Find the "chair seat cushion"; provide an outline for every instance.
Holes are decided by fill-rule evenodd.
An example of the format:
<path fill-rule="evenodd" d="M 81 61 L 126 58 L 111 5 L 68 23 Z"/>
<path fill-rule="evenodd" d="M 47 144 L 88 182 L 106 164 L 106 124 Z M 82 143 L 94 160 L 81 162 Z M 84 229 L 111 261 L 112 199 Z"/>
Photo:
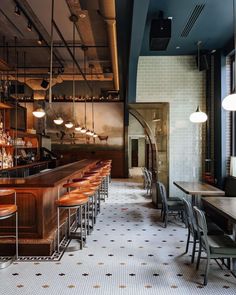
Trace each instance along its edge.
<path fill-rule="evenodd" d="M 210 249 L 210 252 L 213 254 L 226 255 L 227 258 L 227 255 L 235 255 L 236 257 L 236 244 L 229 236 L 225 235 L 221 236 L 222 235 L 210 235 L 212 236 L 208 236 L 208 241 Z"/>
<path fill-rule="evenodd" d="M 182 202 L 182 199 L 179 197 L 170 197 L 166 200 L 171 201 L 178 201 Z"/>
<path fill-rule="evenodd" d="M 17 206 L 14 204 L 8 204 L 4 205 L 0 205 L 0 217 L 6 217 L 16 212 L 17 210 Z"/>
<path fill-rule="evenodd" d="M 172 210 L 176 210 L 183 209 L 184 207 L 184 206 L 183 202 L 178 200 L 178 201 L 167 200 L 167 204 L 169 209 Z M 174 209 L 175 208 L 177 209 Z"/>

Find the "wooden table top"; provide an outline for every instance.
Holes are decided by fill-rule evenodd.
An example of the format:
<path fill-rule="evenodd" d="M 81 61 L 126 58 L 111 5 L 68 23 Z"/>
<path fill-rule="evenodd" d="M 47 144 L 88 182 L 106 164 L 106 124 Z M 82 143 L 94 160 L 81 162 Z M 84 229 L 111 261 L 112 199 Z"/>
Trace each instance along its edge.
<path fill-rule="evenodd" d="M 85 159 L 80 161 L 75 162 L 62 166 L 53 169 L 49 171 L 37 174 L 24 178 L 0 178 L 0 188 L 15 187 L 15 188 L 20 187 L 25 187 L 23 188 L 30 187 L 40 188 L 45 187 L 54 187 L 61 182 L 68 180 L 68 179 L 73 177 L 73 175 L 86 168 L 86 167 L 94 165 L 94 164 L 99 161 L 93 160 L 89 160 Z"/>
<path fill-rule="evenodd" d="M 181 181 L 180 181 L 173 182 L 175 186 L 176 186 L 181 190 L 187 194 L 192 195 L 215 195 L 220 196 L 225 195 L 225 192 L 213 186 L 206 183 L 200 182 L 191 182 Z"/>
<path fill-rule="evenodd" d="M 212 208 L 228 219 L 232 221 L 234 223 L 236 223 L 236 198 L 232 197 L 202 197 L 203 205 L 204 205 L 208 206 Z"/>

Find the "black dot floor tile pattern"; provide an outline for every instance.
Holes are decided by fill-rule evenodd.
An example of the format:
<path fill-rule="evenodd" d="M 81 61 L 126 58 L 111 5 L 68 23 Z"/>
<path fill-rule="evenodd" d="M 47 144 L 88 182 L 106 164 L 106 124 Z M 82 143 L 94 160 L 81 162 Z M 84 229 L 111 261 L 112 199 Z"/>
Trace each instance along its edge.
<path fill-rule="evenodd" d="M 197 294 L 236 295 L 236 279 L 226 270 L 221 270 L 216 263 L 212 261 L 209 277 L 209 282 L 207 286 L 202 286 L 204 267 L 204 259 L 199 271 L 195 271 L 195 265 L 191 264 L 191 248 L 188 254 L 184 254 L 185 250 L 187 229 L 178 221 L 174 219 L 164 229 L 160 216 L 160 210 L 155 209 L 151 204 L 151 200 L 146 195 L 141 183 L 137 183 L 130 180 L 113 180 L 109 189 L 109 198 L 102 205 L 101 211 L 94 229 L 91 235 L 87 237 L 86 247 L 75 252 L 66 252 L 59 262 L 17 262 L 5 269 L 0 270 L 0 286 L 1 294 L 8 295 L 46 295 L 76 294 L 87 295 L 93 294 L 102 295 L 118 294 L 137 295 L 147 294 L 152 295 L 193 295 Z M 72 244 L 77 242 L 73 240 Z"/>

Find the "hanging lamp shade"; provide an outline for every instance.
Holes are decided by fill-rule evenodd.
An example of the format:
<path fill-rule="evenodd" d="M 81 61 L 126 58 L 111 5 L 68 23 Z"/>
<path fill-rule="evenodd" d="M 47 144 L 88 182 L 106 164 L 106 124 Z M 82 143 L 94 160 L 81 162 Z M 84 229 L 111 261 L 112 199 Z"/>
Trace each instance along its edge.
<path fill-rule="evenodd" d="M 82 127 L 80 125 L 76 125 L 75 128 L 76 131 L 81 131 Z"/>
<path fill-rule="evenodd" d="M 195 112 L 194 112 L 190 115 L 189 120 L 194 123 L 203 123 L 207 121 L 208 116 L 206 115 L 207 114 L 201 111 L 199 106 L 198 106 Z"/>
<path fill-rule="evenodd" d="M 90 136 L 91 135 L 91 131 L 88 129 L 87 128 L 86 135 Z"/>
<path fill-rule="evenodd" d="M 222 102 L 222 106 L 225 110 L 230 111 L 236 111 L 236 93 L 232 93 L 234 94 L 231 94 L 225 97 Z"/>
<path fill-rule="evenodd" d="M 41 118 L 45 116 L 45 112 L 43 108 L 39 107 L 33 111 L 33 115 L 37 118 Z"/>
<path fill-rule="evenodd" d="M 69 129 L 73 127 L 74 125 L 71 121 L 67 121 L 65 124 L 65 127 Z"/>
<path fill-rule="evenodd" d="M 64 121 L 61 117 L 57 117 L 57 118 L 53 120 L 56 125 L 61 125 Z"/>
<path fill-rule="evenodd" d="M 81 128 L 80 132 L 84 134 L 87 132 L 87 129 L 83 127 L 84 128 Z"/>
<path fill-rule="evenodd" d="M 233 93 L 228 95 L 223 99 L 222 104 L 222 106 L 225 110 L 230 111 L 236 111 L 236 93 Z M 233 17 L 234 35 L 234 50 L 236 50 L 236 21 L 235 8 L 236 10 L 235 0 L 233 0 Z M 236 54 L 234 54 L 234 85 L 236 85 Z"/>

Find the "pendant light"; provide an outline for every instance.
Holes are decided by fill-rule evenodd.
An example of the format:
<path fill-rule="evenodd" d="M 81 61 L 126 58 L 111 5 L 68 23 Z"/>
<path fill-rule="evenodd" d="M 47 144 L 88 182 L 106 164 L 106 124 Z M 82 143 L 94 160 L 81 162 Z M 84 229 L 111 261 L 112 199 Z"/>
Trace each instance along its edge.
<path fill-rule="evenodd" d="M 69 129 L 71 129 L 74 125 L 71 121 L 67 121 L 65 124 L 65 127 Z"/>
<path fill-rule="evenodd" d="M 202 123 L 206 122 L 208 117 L 207 117 L 206 113 L 205 113 L 201 111 L 199 106 L 198 106 L 195 112 L 191 114 L 189 118 L 191 122 L 196 123 Z"/>
<path fill-rule="evenodd" d="M 57 125 L 61 125 L 64 121 L 61 117 L 58 117 L 52 121 Z"/>
<path fill-rule="evenodd" d="M 73 120 L 75 123 L 75 79 L 74 75 L 75 69 L 75 65 L 74 58 L 73 59 L 73 71 L 72 88 L 73 106 L 73 112 L 72 117 L 73 115 Z M 78 19 L 77 15 L 73 14 L 72 14 L 69 19 L 73 24 L 73 57 L 76 57 L 75 56 L 75 24 L 78 20 Z M 66 122 L 65 125 L 66 128 L 71 129 L 74 125 L 74 123 L 70 120 Z"/>
<path fill-rule="evenodd" d="M 82 134 L 85 134 L 87 131 L 85 127 L 82 127 L 80 131 Z"/>
<path fill-rule="evenodd" d="M 82 127 L 80 125 L 76 125 L 75 129 L 76 131 L 80 131 L 81 132 Z"/>
<path fill-rule="evenodd" d="M 86 133 L 90 131 L 88 130 L 86 125 L 87 121 L 86 112 L 87 114 L 87 107 L 86 102 L 87 98 L 85 94 L 84 101 L 84 127 L 81 128 L 80 132 L 83 134 L 88 134 Z M 89 49 L 85 46 L 82 46 L 81 49 L 83 50 L 84 54 L 84 75 L 86 75 L 86 51 Z"/>
<path fill-rule="evenodd" d="M 91 87 L 92 91 L 92 96 L 91 94 L 92 98 L 92 130 L 89 135 L 95 139 L 98 136 L 95 132 L 94 130 L 95 128 L 94 129 L 95 124 L 94 115 L 94 102 L 93 91 L 93 87 Z M 92 84 L 93 77 L 92 72 L 94 68 L 94 65 L 93 64 L 89 64 L 91 78 L 90 80 Z M 95 141 L 94 139 L 94 144 L 95 142 Z"/>
<path fill-rule="evenodd" d="M 194 112 L 189 116 L 189 120 L 193 123 L 203 123 L 207 121 L 208 117 L 206 113 L 201 111 L 199 106 L 198 106 L 195 112 Z M 198 61 L 198 69 L 200 69 L 200 49 L 201 41 L 198 41 L 197 45 L 198 47 L 198 55 L 197 59 Z"/>
<path fill-rule="evenodd" d="M 53 23 L 54 5 L 54 0 L 52 0 L 51 11 L 51 29 L 50 36 L 51 40 L 50 49 L 50 70 L 49 87 L 49 107 L 51 107 L 52 95 L 52 72 L 53 54 Z M 37 109 L 32 112 L 33 116 L 34 116 L 37 118 L 41 118 L 45 116 L 45 111 L 42 107 L 38 107 Z"/>
<path fill-rule="evenodd" d="M 230 111 L 236 111 L 236 95 L 235 91 L 236 81 L 236 51 L 235 53 L 236 47 L 236 30 L 235 9 L 236 9 L 235 4 L 235 0 L 233 0 L 233 14 L 234 32 L 234 88 L 233 91 L 235 92 L 228 95 L 224 98 L 222 102 L 222 106 L 225 110 Z"/>
<path fill-rule="evenodd" d="M 45 116 L 45 112 L 43 108 L 41 107 L 36 108 L 33 112 L 32 112 L 35 117 L 37 118 L 41 118 Z"/>

